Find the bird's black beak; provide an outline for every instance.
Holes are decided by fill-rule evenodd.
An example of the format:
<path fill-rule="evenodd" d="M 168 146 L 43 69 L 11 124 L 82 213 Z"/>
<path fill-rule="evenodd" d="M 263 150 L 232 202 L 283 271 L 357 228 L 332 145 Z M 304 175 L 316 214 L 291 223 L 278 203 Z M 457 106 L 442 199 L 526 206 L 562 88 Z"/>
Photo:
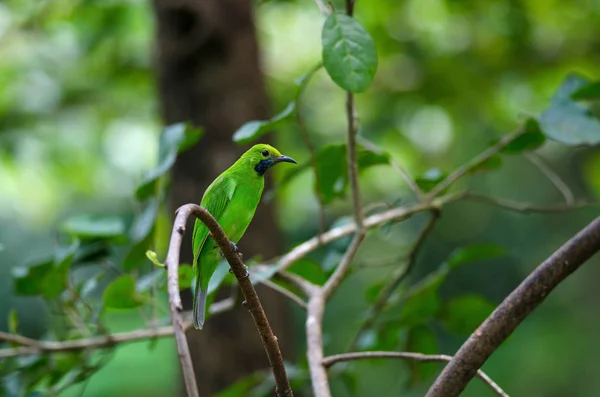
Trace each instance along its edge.
<path fill-rule="evenodd" d="M 277 163 L 282 162 L 287 162 L 297 164 L 297 163 L 293 158 L 283 155 L 275 157 L 272 158 L 273 162 Z"/>

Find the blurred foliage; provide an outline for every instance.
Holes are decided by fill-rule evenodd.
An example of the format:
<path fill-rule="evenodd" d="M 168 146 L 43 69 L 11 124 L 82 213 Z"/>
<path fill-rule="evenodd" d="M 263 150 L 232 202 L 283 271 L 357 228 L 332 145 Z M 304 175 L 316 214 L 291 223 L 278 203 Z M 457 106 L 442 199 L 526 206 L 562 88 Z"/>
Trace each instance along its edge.
<path fill-rule="evenodd" d="M 280 224 L 290 247 L 319 233 L 316 192 L 322 195 L 330 228 L 349 222 L 345 148 L 345 88 L 362 93 L 356 96 L 362 142 L 371 143 L 359 149 L 362 197 L 372 213 L 413 201 L 413 195 L 393 166 L 400 163 L 427 192 L 457 167 L 522 125 L 525 132 L 459 185 L 485 194 L 538 203 L 560 202 L 561 194 L 521 153 L 535 150 L 571 187 L 577 197 L 600 198 L 600 152 L 589 145 L 600 143 L 598 105 L 600 2 L 525 1 L 457 2 L 445 0 L 357 1 L 354 18 L 321 15 L 313 1 L 258 1 L 256 16 L 264 68 L 276 115 L 268 120 L 248 120 L 233 136 L 237 142 L 248 143 L 276 128 L 278 147 L 305 166 L 285 172 L 276 169 Z M 40 339 L 63 340 L 168 323 L 163 270 L 149 263 L 145 251 L 153 249 L 163 258 L 169 219 L 161 210 L 176 154 L 198 141 L 203 133 L 180 123 L 160 132 L 151 62 L 154 30 L 150 3 L 139 0 L 26 2 L 10 0 L 0 3 L 0 243 L 0 329 Z M 361 335 L 359 348 L 452 353 L 493 307 L 539 262 L 596 213 L 593 209 L 528 217 L 477 204 L 459 202 L 448 207 L 418 256 L 414 272 L 395 292 L 373 328 Z M 589 376 L 599 349 L 596 280 L 600 272 L 591 264 L 565 282 L 490 360 L 484 369 L 512 395 L 596 395 L 600 389 L 599 379 Z M 166 340 L 100 351 L 24 357 L 1 361 L 2 391 L 9 396 L 31 395 L 34 390 L 51 395 L 66 389 L 61 395 L 172 395 L 178 367 L 172 341 Z M 404 222 L 387 224 L 368 236 L 348 278 L 329 304 L 324 326 L 326 354 L 344 351 L 394 269 L 403 266 L 423 220 L 419 215 Z M 350 363 L 332 376 L 333 395 L 422 395 L 441 365 L 386 361 Z M 290 270 L 320 285 L 334 269 L 350 240 L 341 239 L 300 261 Z M 266 395 L 273 385 L 269 373 L 254 373 L 223 391 L 222 395 Z M 293 119 L 301 104 L 304 126 L 316 148 L 318 190 L 299 126 Z M 308 395 L 306 363 L 302 352 L 289 373 L 298 395 Z M 464 394 L 468 396 L 487 395 L 484 386 L 475 380 Z M 303 336 L 297 336 L 298 351 L 304 349 Z M 189 267 L 181 268 L 188 281 Z M 343 1 L 333 1 L 339 12 Z"/>

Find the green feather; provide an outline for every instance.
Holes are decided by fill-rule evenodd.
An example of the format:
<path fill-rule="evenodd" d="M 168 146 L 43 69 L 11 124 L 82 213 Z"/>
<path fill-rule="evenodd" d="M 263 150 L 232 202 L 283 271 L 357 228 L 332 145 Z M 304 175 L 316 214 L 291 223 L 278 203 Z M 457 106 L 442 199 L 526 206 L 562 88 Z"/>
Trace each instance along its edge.
<path fill-rule="evenodd" d="M 200 205 L 208 210 L 219 223 L 226 234 L 233 243 L 237 243 L 242 237 L 253 217 L 260 200 L 264 186 L 264 172 L 272 166 L 280 162 L 296 162 L 290 158 L 282 155 L 278 150 L 269 145 L 259 144 L 254 146 L 241 156 L 233 165 L 214 180 L 205 192 Z M 206 226 L 200 221 L 196 220 L 193 233 L 193 267 L 196 281 L 194 295 L 194 307 L 193 312 L 195 328 L 202 329 L 205 320 L 206 302 L 209 282 L 221 258 L 216 242 L 212 239 Z"/>

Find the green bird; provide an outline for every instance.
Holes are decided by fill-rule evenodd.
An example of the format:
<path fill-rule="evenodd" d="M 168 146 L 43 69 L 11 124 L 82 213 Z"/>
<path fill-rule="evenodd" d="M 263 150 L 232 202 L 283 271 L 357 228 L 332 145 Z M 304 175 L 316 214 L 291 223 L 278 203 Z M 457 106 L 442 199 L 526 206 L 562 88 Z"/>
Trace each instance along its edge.
<path fill-rule="evenodd" d="M 283 155 L 275 148 L 266 144 L 257 144 L 244 153 L 234 164 L 220 175 L 209 185 L 202 198 L 200 205 L 209 211 L 218 222 L 236 249 L 236 244 L 241 238 L 252 220 L 261 197 L 264 186 L 264 174 L 271 167 L 281 162 L 297 163 L 294 159 Z M 206 303 L 209 281 L 216 269 L 221 257 L 221 252 L 204 224 L 200 221 L 196 220 L 193 233 L 193 262 L 194 276 L 196 281 L 193 304 L 194 328 L 202 329 L 205 319 Z"/>

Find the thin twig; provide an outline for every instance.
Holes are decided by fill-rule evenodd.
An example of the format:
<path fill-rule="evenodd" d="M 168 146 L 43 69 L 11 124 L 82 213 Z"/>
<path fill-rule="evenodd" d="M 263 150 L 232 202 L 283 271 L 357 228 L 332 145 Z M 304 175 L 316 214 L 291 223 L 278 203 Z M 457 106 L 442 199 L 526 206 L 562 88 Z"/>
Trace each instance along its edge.
<path fill-rule="evenodd" d="M 462 194 L 462 199 L 469 200 L 492 205 L 509 210 L 524 213 L 550 213 L 563 212 L 568 210 L 579 209 L 591 206 L 600 206 L 600 202 L 586 201 L 581 201 L 570 204 L 536 204 L 522 203 L 511 200 L 498 197 L 493 197 L 471 192 L 466 192 Z"/>
<path fill-rule="evenodd" d="M 440 214 L 439 210 L 435 209 L 431 211 L 431 215 L 428 221 L 419 234 L 409 253 L 405 267 L 400 267 L 389 276 L 389 281 L 381 290 L 376 301 L 372 306 L 365 320 L 363 321 L 349 347 L 348 350 L 354 350 L 360 338 L 365 331 L 373 326 L 376 320 L 383 310 L 394 292 L 410 273 L 415 265 L 417 255 L 425 240 L 428 235 L 432 230 Z"/>
<path fill-rule="evenodd" d="M 253 319 L 266 351 L 269 362 L 272 369 L 277 387 L 276 392 L 278 396 L 289 397 L 293 395 L 277 339 L 272 330 L 259 298 L 251 281 L 246 267 L 243 263 L 240 255 L 236 253 L 230 241 L 216 220 L 206 209 L 194 204 L 188 204 L 179 208 L 177 218 L 187 219 L 192 214 L 202 221 L 210 231 L 212 237 L 218 245 L 225 258 L 228 262 L 241 288 L 245 299 L 244 305 L 249 311 Z"/>
<path fill-rule="evenodd" d="M 432 355 L 424 354 L 420 353 L 406 352 L 380 351 L 370 351 L 368 352 L 356 352 L 334 355 L 324 358 L 323 363 L 326 367 L 330 367 L 336 363 L 341 362 L 361 359 L 394 358 L 412 360 L 424 363 L 435 362 L 449 362 L 452 360 L 452 356 L 442 354 Z M 491 378 L 482 371 L 478 369 L 476 376 L 482 380 L 496 394 L 501 397 L 509 397 L 507 393 L 502 390 Z"/>
<path fill-rule="evenodd" d="M 425 196 L 424 200 L 426 201 L 430 200 L 438 195 L 447 188 L 471 171 L 501 151 L 505 147 L 520 136 L 525 132 L 525 128 L 521 127 L 514 132 L 505 136 L 492 146 L 489 147 L 478 155 L 459 167 L 437 185 Z"/>
<path fill-rule="evenodd" d="M 573 194 L 570 188 L 554 170 L 547 164 L 543 158 L 534 152 L 525 152 L 523 156 L 530 162 L 538 168 L 556 188 L 560 191 L 564 198 L 566 203 L 570 205 L 574 203 L 575 199 Z"/>
<path fill-rule="evenodd" d="M 457 352 L 452 360 L 443 370 L 427 393 L 427 397 L 451 397 L 458 396 L 464 389 L 468 383 L 489 357 L 500 345 L 535 308 L 544 301 L 550 292 L 596 253 L 600 250 L 600 216 L 589 224 L 563 245 L 532 272 L 493 312 L 473 333 Z"/>
<path fill-rule="evenodd" d="M 268 279 L 265 279 L 260 282 L 267 287 L 276 291 L 287 297 L 298 304 L 301 307 L 306 309 L 307 303 L 301 298 L 293 292 L 287 289 Z"/>

